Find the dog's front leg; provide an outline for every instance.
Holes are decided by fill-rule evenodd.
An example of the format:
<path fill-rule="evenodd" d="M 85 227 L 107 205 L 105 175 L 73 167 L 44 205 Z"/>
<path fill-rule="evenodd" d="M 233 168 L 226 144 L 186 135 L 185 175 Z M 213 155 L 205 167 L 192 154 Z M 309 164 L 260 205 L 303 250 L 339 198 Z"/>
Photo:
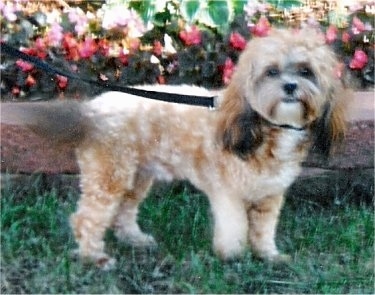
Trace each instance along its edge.
<path fill-rule="evenodd" d="M 272 261 L 286 261 L 290 259 L 288 255 L 279 254 L 275 241 L 276 227 L 277 227 L 280 210 L 283 204 L 283 195 L 278 195 L 276 196 L 270 196 L 256 202 L 249 203 L 248 207 L 249 229 L 249 242 L 255 254 L 261 258 Z"/>
<path fill-rule="evenodd" d="M 248 222 L 244 203 L 241 199 L 234 196 L 223 194 L 222 192 L 218 194 L 210 195 L 209 196 L 212 211 L 214 218 L 214 249 L 217 254 L 224 259 L 228 259 L 233 258 L 242 254 L 247 245 Z"/>
<path fill-rule="evenodd" d="M 71 225 L 74 232 L 75 238 L 79 246 L 78 253 L 81 258 L 87 259 L 95 263 L 96 265 L 105 270 L 112 268 L 115 264 L 115 260 L 105 253 L 104 249 L 105 245 L 103 240 L 105 231 L 111 224 L 119 206 L 122 195 L 110 195 L 98 192 L 96 195 L 82 193 L 81 199 L 78 204 L 78 211 L 71 216 Z"/>

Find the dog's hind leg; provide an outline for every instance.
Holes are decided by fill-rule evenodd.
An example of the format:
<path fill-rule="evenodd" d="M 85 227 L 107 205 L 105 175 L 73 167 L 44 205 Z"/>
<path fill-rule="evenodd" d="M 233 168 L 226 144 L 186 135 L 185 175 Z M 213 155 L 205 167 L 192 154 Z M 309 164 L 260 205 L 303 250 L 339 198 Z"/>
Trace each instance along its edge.
<path fill-rule="evenodd" d="M 81 170 L 81 177 L 80 184 L 82 193 L 78 205 L 77 211 L 71 217 L 71 224 L 78 246 L 78 254 L 82 257 L 94 262 L 98 266 L 104 269 L 110 269 L 116 261 L 106 254 L 104 250 L 105 246 L 103 239 L 106 229 L 110 227 L 117 212 L 123 197 L 124 187 L 123 176 L 118 176 L 115 171 L 115 167 L 107 148 L 92 144 L 84 149 L 77 150 L 77 157 Z M 129 177 L 133 176 L 129 171 Z"/>
<path fill-rule="evenodd" d="M 144 247 L 157 245 L 154 239 L 151 235 L 142 232 L 137 221 L 139 203 L 140 204 L 146 196 L 153 181 L 152 176 L 146 172 L 142 172 L 138 172 L 136 176 L 133 190 L 125 191 L 124 198 L 120 206 L 114 221 L 114 229 L 118 238 L 135 246 Z"/>
<path fill-rule="evenodd" d="M 249 241 L 253 251 L 259 257 L 268 260 L 277 262 L 280 261 L 287 261 L 290 257 L 287 255 L 279 254 L 275 241 L 276 227 L 277 227 L 280 210 L 283 204 L 283 198 L 282 194 L 277 196 L 269 196 L 257 202 L 250 203 L 248 207 L 249 229 Z"/>

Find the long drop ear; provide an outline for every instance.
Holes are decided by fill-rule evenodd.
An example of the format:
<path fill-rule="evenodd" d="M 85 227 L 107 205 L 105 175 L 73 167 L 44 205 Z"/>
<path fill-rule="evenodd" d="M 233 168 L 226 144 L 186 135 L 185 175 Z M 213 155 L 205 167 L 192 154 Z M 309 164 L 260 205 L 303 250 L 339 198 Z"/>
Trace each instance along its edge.
<path fill-rule="evenodd" d="M 345 110 L 350 102 L 352 92 L 341 88 L 331 92 L 331 97 L 324 106 L 322 115 L 313 125 L 313 137 L 314 139 L 312 147 L 312 151 L 319 154 L 325 158 L 329 156 L 333 145 L 343 140 L 346 129 Z"/>
<path fill-rule="evenodd" d="M 235 154 L 242 159 L 246 160 L 261 144 L 263 142 L 262 125 L 262 119 L 251 107 L 244 97 L 240 93 L 238 88 L 233 84 L 228 86 L 225 92 L 223 101 L 219 111 L 220 113 L 220 119 L 217 132 L 219 141 L 221 141 L 224 150 L 231 152 Z"/>

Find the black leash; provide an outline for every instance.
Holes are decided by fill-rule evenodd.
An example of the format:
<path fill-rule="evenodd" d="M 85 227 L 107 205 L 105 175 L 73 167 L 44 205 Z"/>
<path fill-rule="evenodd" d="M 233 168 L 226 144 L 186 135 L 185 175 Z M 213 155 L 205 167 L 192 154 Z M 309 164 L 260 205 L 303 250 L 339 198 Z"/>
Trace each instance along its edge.
<path fill-rule="evenodd" d="M 73 73 L 63 71 L 51 65 L 36 57 L 27 54 L 4 43 L 0 43 L 1 45 L 0 49 L 2 53 L 4 53 L 15 58 L 19 58 L 33 64 L 38 68 L 50 74 L 56 75 L 57 74 L 69 78 L 82 81 L 91 84 L 102 87 L 104 87 L 110 91 L 115 91 L 127 93 L 133 95 L 166 102 L 177 103 L 214 108 L 215 106 L 216 96 L 203 96 L 187 95 L 146 90 L 130 87 L 110 84 L 106 82 L 101 82 L 89 79 L 83 78 Z"/>

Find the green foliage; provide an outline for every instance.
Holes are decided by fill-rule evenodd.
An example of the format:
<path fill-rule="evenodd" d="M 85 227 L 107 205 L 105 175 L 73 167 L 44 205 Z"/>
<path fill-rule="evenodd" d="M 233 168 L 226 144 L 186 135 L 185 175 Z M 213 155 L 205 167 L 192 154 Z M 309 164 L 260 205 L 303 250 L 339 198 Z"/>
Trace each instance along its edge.
<path fill-rule="evenodd" d="M 66 71 L 71 71 L 84 78 L 115 85 L 129 85 L 149 83 L 172 84 L 195 84 L 209 88 L 220 88 L 226 85 L 229 81 L 239 54 L 245 46 L 238 47 L 238 39 L 249 40 L 254 36 L 266 35 L 272 27 L 263 25 L 268 23 L 274 26 L 298 26 L 300 21 L 312 17 L 302 10 L 302 0 L 283 1 L 279 0 L 260 1 L 234 0 L 183 0 L 179 1 L 137 0 L 110 0 L 94 4 L 84 2 L 78 7 L 72 4 L 70 10 L 61 11 L 60 17 L 52 23 L 47 21 L 48 12 L 42 11 L 29 13 L 21 4 L 13 7 L 17 11 L 12 17 L 17 19 L 9 22 L 5 13 L 7 9 L 0 10 L 0 19 L 2 38 L 10 45 L 17 48 L 22 47 L 24 51 Z M 375 25 L 373 15 L 369 8 L 364 6 L 351 14 L 344 14 L 338 10 L 325 11 L 325 15 L 316 20 L 320 25 L 327 42 L 334 50 L 342 63 L 342 68 L 337 70 L 348 84 L 354 88 L 365 89 L 374 85 L 374 38 L 373 29 Z M 70 98 L 90 97 L 104 91 L 106 88 L 94 87 L 72 79 L 62 82 L 54 75 L 50 75 L 17 59 L 3 54 L 1 71 L 1 100 L 28 99 L 52 99 L 58 96 Z M 288 10 L 294 8 L 292 15 Z"/>

